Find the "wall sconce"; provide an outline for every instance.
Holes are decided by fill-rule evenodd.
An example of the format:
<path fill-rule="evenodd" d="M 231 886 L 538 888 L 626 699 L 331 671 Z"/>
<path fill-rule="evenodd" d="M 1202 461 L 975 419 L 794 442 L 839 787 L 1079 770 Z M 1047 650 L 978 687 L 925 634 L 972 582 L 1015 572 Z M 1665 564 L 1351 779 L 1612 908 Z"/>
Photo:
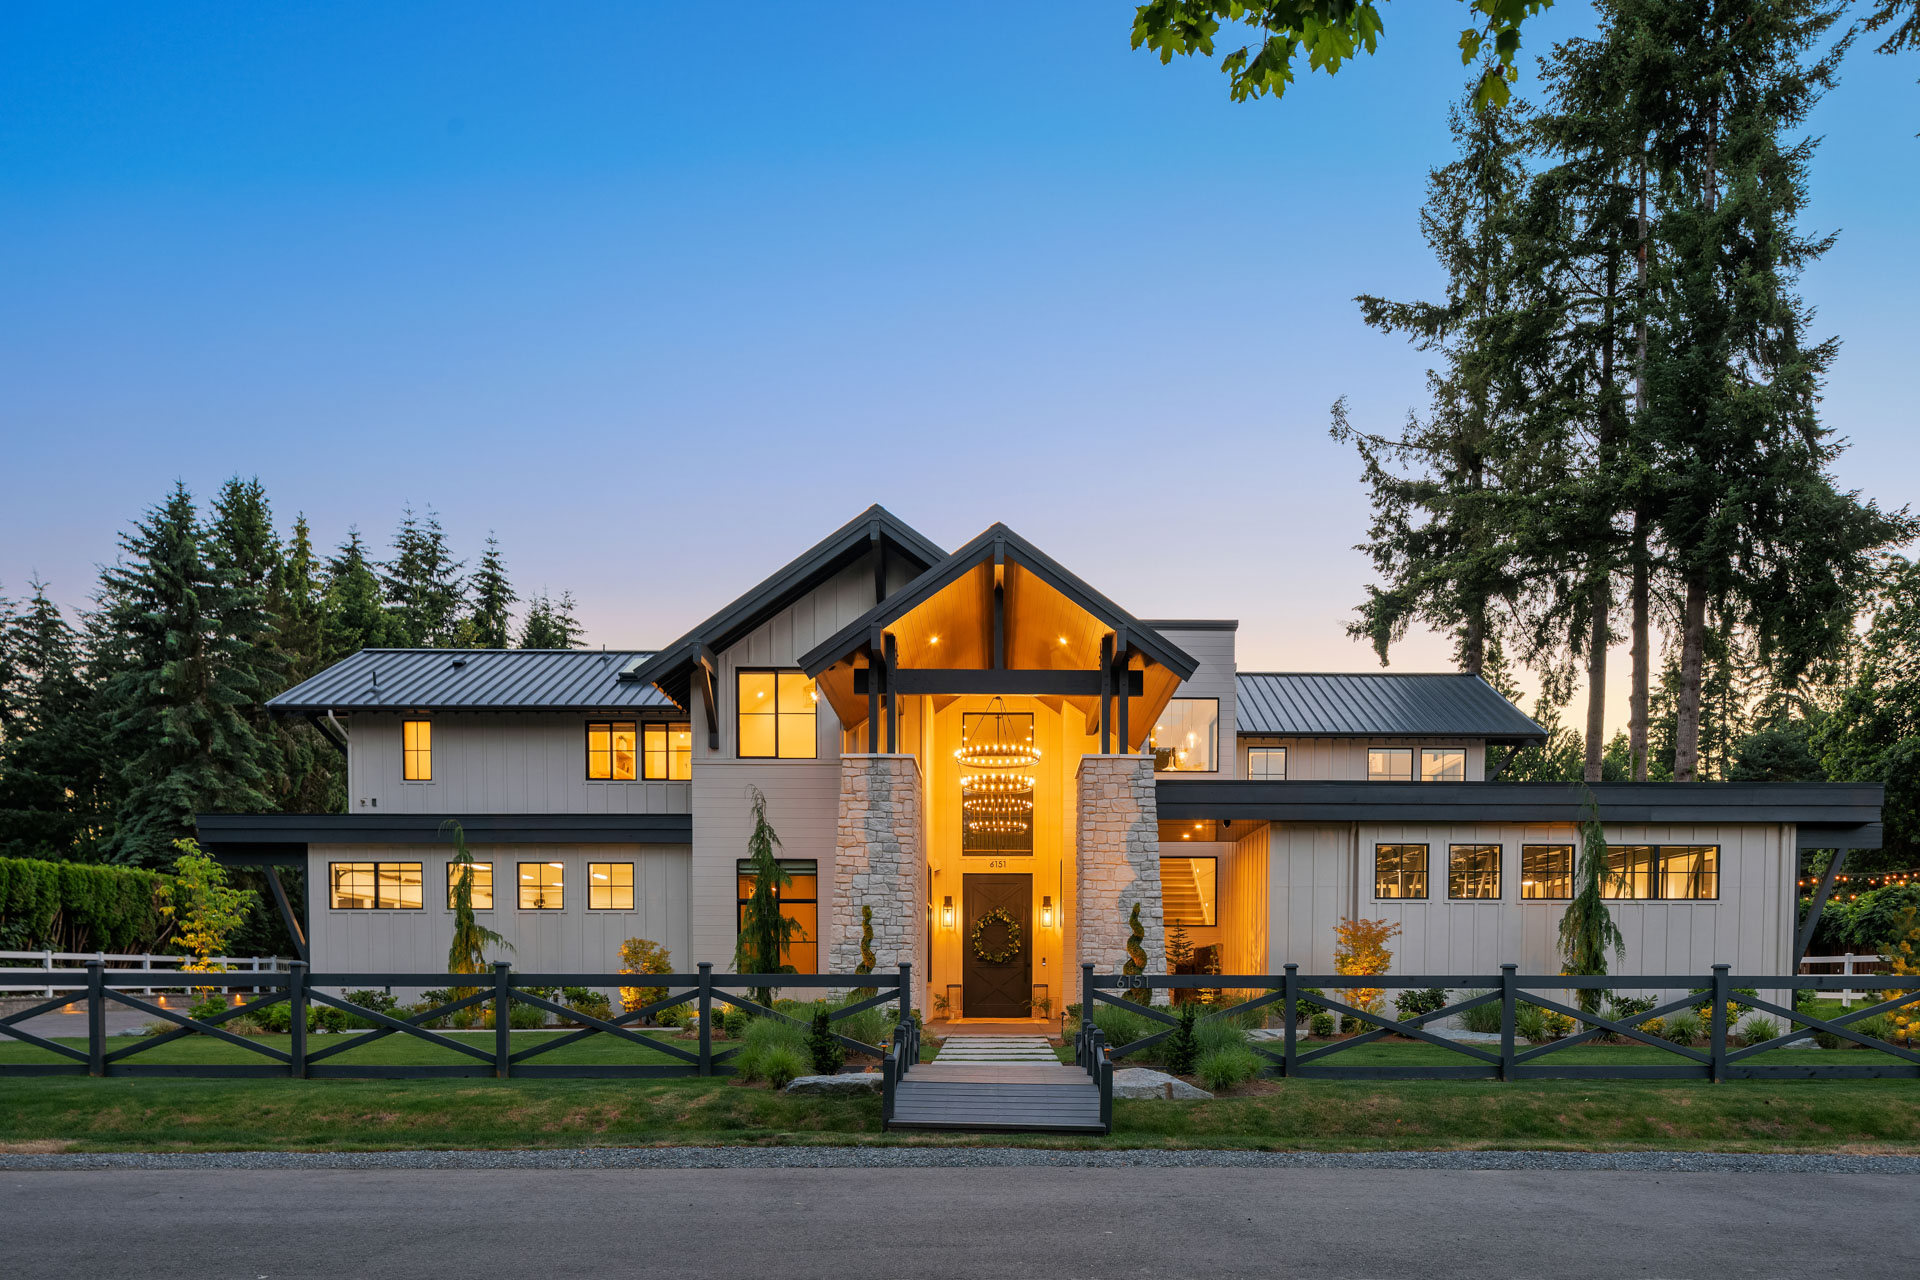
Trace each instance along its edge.
<path fill-rule="evenodd" d="M 953 900 L 951 894 L 943 897 L 943 903 L 941 911 L 941 919 L 942 927 L 949 930 L 953 929 L 955 924 Z"/>
<path fill-rule="evenodd" d="M 1041 926 L 1049 929 L 1053 927 L 1053 908 L 1051 896 L 1043 896 L 1040 913 Z"/>

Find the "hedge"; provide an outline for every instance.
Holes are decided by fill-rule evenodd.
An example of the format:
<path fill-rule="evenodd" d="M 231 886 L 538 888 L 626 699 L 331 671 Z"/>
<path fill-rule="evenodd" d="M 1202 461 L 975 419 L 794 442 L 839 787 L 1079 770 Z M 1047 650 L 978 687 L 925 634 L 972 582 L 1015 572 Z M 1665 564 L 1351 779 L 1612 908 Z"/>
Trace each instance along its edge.
<path fill-rule="evenodd" d="M 0 950 L 98 951 L 142 954 L 156 951 L 171 930 L 171 923 L 159 912 L 158 889 L 169 877 L 153 871 L 105 865 L 0 857 Z"/>

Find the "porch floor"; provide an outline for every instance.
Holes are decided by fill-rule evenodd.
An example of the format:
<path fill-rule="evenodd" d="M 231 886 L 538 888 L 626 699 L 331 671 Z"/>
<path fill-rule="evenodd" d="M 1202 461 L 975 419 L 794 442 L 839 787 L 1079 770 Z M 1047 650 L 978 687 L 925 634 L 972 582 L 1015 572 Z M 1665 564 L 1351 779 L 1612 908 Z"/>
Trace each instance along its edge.
<path fill-rule="evenodd" d="M 1102 1132 L 1099 1089 L 1082 1068 L 1059 1062 L 1047 1037 L 1031 1034 L 952 1037 L 944 1043 L 932 1063 L 913 1067 L 897 1089 L 892 1127 L 991 1132 Z"/>

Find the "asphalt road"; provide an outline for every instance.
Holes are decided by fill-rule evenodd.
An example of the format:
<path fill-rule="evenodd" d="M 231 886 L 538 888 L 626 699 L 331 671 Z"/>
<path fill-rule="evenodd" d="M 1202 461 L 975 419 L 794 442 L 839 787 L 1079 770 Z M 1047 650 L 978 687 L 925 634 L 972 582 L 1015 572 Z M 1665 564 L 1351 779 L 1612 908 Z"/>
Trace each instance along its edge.
<path fill-rule="evenodd" d="M 19 1280 L 119 1277 L 272 1280 L 301 1277 L 700 1277 L 1048 1277 L 1473 1277 L 1913 1276 L 1919 1236 L 1911 1175 L 1268 1169 L 925 1168 L 921 1169 L 457 1170 L 235 1170 L 6 1172 L 0 1175 L 0 1274 Z"/>

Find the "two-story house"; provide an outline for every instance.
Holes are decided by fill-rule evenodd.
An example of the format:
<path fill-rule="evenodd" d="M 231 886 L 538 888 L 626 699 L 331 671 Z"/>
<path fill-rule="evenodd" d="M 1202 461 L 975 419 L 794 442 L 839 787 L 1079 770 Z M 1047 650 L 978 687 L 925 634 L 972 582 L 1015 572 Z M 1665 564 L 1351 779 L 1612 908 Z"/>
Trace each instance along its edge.
<path fill-rule="evenodd" d="M 1445 973 L 1556 969 L 1555 929 L 1573 890 L 1579 822 L 1597 817 L 1609 840 L 1611 911 L 1628 939 L 1624 972 L 1787 971 L 1794 962 L 1798 851 L 1878 844 L 1879 787 L 1848 785 L 1511 784 L 1497 781 L 1505 760 L 1544 731 L 1477 676 L 1257 673 L 1237 670 L 1233 621 L 1139 620 L 1002 524 L 948 553 L 876 505 L 680 638 L 650 651 L 365 650 L 272 699 L 274 713 L 308 718 L 347 756 L 348 812 L 323 815 L 202 815 L 202 841 L 228 860 L 306 868 L 306 945 L 316 969 L 434 972 L 444 964 L 450 933 L 448 819 L 460 822 L 479 862 L 473 903 L 523 970 L 608 971 L 629 936 L 664 943 L 678 968 L 732 968 L 755 795 L 763 797 L 791 881 L 781 899 L 799 929 L 789 959 L 799 971 L 852 972 L 868 925 L 879 965 L 913 962 L 921 999 L 972 1017 L 1012 1017 L 1071 998 L 1075 964 L 1122 965 L 1136 908 L 1151 969 L 1164 965 L 1169 928 L 1224 974 L 1331 969 L 1335 923 L 1355 915 L 1399 922 L 1397 970 Z"/>

